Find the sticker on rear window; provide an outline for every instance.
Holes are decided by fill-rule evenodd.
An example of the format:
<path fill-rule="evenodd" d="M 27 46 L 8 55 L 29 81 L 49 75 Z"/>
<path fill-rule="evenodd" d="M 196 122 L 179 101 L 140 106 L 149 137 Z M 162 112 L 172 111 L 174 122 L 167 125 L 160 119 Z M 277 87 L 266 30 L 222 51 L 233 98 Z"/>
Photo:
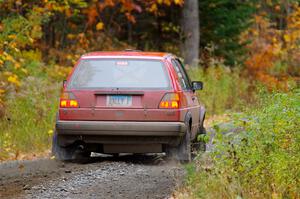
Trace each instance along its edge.
<path fill-rule="evenodd" d="M 121 66 L 126 66 L 130 64 L 126 61 L 118 61 L 117 60 L 116 65 Z"/>

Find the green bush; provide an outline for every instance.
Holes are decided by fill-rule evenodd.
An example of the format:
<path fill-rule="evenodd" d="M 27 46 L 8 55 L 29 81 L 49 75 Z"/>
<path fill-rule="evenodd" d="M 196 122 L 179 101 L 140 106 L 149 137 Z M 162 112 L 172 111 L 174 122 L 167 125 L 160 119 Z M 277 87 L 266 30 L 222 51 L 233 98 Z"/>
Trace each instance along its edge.
<path fill-rule="evenodd" d="M 254 98 L 249 91 L 249 80 L 241 76 L 241 72 L 237 69 L 232 69 L 223 65 L 222 63 L 217 63 L 212 65 L 206 69 L 201 68 L 191 69 L 188 71 L 192 80 L 199 80 L 204 82 L 204 90 L 197 92 L 199 98 L 201 102 L 203 102 L 207 110 L 207 113 L 211 115 L 221 114 L 230 109 L 239 111 L 243 108 L 246 103 L 251 103 Z"/>
<path fill-rule="evenodd" d="M 20 153 L 35 152 L 40 152 L 49 148 L 50 142 L 50 137 L 54 124 L 55 115 L 57 110 L 60 85 L 56 82 L 52 82 L 44 78 L 32 77 L 32 76 L 25 79 L 22 84 L 18 93 L 11 93 L 7 100 L 5 115 L 0 120 L 0 160 L 10 159 Z"/>
<path fill-rule="evenodd" d="M 215 146 L 212 152 L 208 153 L 206 158 L 202 158 L 195 166 L 195 172 L 190 173 L 188 183 L 189 194 L 191 198 L 299 198 L 300 196 L 300 126 L 300 90 L 288 93 L 279 93 L 263 96 L 259 108 L 247 111 L 245 114 L 234 115 L 231 124 L 214 125 L 214 130 L 216 134 L 214 141 Z"/>

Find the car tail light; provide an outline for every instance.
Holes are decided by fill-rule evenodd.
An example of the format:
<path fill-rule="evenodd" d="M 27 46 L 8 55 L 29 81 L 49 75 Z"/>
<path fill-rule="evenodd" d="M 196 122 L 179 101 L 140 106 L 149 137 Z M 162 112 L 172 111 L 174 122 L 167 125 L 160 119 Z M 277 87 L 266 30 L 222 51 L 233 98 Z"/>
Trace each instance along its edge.
<path fill-rule="evenodd" d="M 68 92 L 64 92 L 61 96 L 60 101 L 60 107 L 63 108 L 78 108 L 79 106 L 78 102 L 75 98 L 75 97 L 72 93 Z"/>
<path fill-rule="evenodd" d="M 170 109 L 174 109 L 179 108 L 180 102 L 180 97 L 178 93 L 167 93 L 167 95 L 166 93 L 160 103 L 159 108 Z"/>

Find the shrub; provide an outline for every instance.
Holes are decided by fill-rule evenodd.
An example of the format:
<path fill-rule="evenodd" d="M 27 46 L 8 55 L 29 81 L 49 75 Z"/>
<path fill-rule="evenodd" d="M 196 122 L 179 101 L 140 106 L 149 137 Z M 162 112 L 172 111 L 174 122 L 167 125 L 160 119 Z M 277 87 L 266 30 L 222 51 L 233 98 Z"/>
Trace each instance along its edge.
<path fill-rule="evenodd" d="M 22 83 L 19 93 L 11 93 L 7 100 L 5 116 L 0 119 L 0 160 L 17 158 L 17 157 L 20 152 L 24 153 L 31 152 L 39 152 L 48 149 L 50 144 L 50 135 L 52 132 L 58 102 L 59 90 L 60 85 L 56 82 L 52 82 L 45 79 L 31 76 L 25 79 Z"/>
<path fill-rule="evenodd" d="M 217 63 L 212 65 L 206 69 L 201 68 L 191 69 L 189 71 L 190 76 L 192 80 L 200 80 L 204 82 L 204 89 L 197 93 L 199 98 L 201 102 L 203 102 L 207 110 L 207 113 L 211 115 L 222 114 L 228 109 L 240 111 L 245 103 L 253 101 L 254 97 L 249 91 L 250 85 L 249 81 L 245 78 L 243 78 L 240 70 L 227 67 L 221 63 Z"/>
<path fill-rule="evenodd" d="M 191 198 L 283 198 L 300 198 L 300 166 L 300 125 L 300 103 L 299 99 L 300 95 L 300 89 L 287 93 L 279 93 L 268 95 L 262 97 L 260 107 L 242 114 L 234 115 L 232 125 L 214 125 L 216 135 L 214 139 L 215 145 L 213 152 L 209 153 L 207 159 L 203 158 L 195 165 L 196 169 L 189 176 L 188 184 L 189 194 Z M 233 125 L 237 128 L 225 129 L 223 127 Z M 212 163 L 209 167 L 207 162 Z"/>

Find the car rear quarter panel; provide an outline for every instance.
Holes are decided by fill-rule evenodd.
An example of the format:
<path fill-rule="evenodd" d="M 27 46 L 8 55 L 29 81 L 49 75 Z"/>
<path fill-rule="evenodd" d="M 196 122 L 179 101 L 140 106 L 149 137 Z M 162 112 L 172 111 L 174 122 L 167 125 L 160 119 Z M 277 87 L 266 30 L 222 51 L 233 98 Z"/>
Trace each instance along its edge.
<path fill-rule="evenodd" d="M 190 119 L 192 122 L 191 126 L 190 126 L 193 140 L 195 138 L 198 131 L 199 126 L 201 122 L 200 120 L 201 110 L 201 106 L 199 103 L 196 93 L 191 90 L 183 90 L 180 85 L 178 76 L 173 66 L 171 61 L 172 57 L 169 57 L 167 61 L 169 66 L 170 70 L 174 77 L 174 82 L 176 90 L 181 93 L 182 97 L 181 102 L 182 102 L 180 112 L 180 121 L 189 122 Z"/>

